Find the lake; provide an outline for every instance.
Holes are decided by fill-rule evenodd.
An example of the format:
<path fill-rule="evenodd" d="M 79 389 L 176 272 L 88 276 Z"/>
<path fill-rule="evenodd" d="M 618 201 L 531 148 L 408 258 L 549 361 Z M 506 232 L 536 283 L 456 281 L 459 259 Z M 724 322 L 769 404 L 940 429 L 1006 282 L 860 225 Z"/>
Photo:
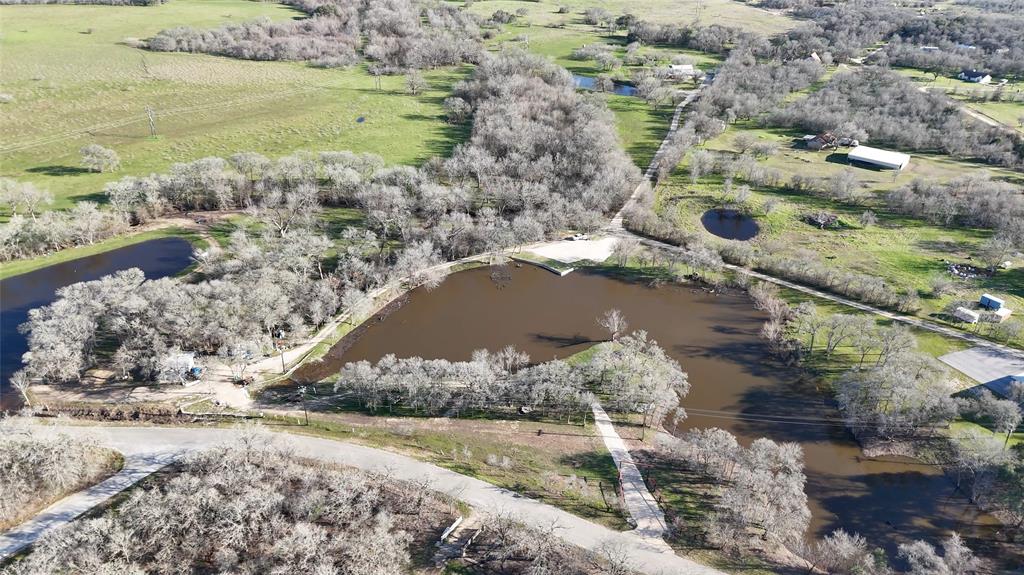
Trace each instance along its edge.
<path fill-rule="evenodd" d="M 775 363 L 758 333 L 766 318 L 744 294 L 712 294 L 698 288 L 674 285 L 653 288 L 644 283 L 583 270 L 561 277 L 534 267 L 483 267 L 450 275 L 436 290 L 414 289 L 403 304 L 385 317 L 373 317 L 359 337 L 342 340 L 321 362 L 306 365 L 295 374 L 296 380 L 317 380 L 336 373 L 345 362 L 363 360 L 376 361 L 387 354 L 467 361 L 475 348 L 497 350 L 509 344 L 528 353 L 534 362 L 566 357 L 602 341 L 607 336 L 595 319 L 610 307 L 623 310 L 631 329 L 645 329 L 688 372 L 692 390 L 682 402 L 690 415 L 682 427 L 720 427 L 736 434 L 743 444 L 760 437 L 801 443 L 804 451 L 813 534 L 822 535 L 840 527 L 857 532 L 893 553 L 898 543 L 922 537 L 936 543 L 951 530 L 958 530 L 978 552 L 1021 565 L 1021 549 L 996 548 L 994 518 L 981 514 L 960 495 L 938 468 L 902 458 L 867 459 L 843 425 L 830 397 L 817 388 L 813 381 Z"/>

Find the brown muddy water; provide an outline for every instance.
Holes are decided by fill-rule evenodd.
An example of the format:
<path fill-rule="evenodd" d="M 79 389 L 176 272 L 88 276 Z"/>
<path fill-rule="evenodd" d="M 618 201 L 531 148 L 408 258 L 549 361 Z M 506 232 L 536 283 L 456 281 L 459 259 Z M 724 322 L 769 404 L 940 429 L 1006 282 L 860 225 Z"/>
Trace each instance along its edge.
<path fill-rule="evenodd" d="M 900 458 L 868 459 L 838 421 L 838 415 L 825 394 L 774 362 L 757 334 L 765 318 L 744 295 L 717 295 L 681 286 L 648 287 L 647 282 L 616 278 L 582 270 L 562 278 L 534 267 L 481 268 L 453 274 L 435 291 L 414 290 L 403 304 L 382 320 L 374 318 L 360 335 L 336 346 L 323 361 L 298 371 L 296 380 L 317 380 L 335 373 L 345 361 L 376 360 L 387 354 L 467 361 L 475 348 L 499 349 L 509 344 L 528 353 L 534 362 L 567 357 L 603 340 L 605 336 L 595 319 L 610 307 L 623 310 L 631 329 L 644 329 L 688 371 L 691 390 L 683 402 L 690 416 L 682 427 L 719 427 L 733 432 L 745 443 L 760 437 L 801 443 L 805 454 L 808 498 L 813 515 L 811 534 L 822 535 L 840 527 L 860 534 L 894 554 L 896 544 L 921 537 L 936 543 L 951 530 L 958 530 L 975 550 L 999 561 L 1001 571 L 1013 572 L 1024 564 L 1023 550 L 995 544 L 1000 535 L 993 519 L 975 511 L 937 468 Z"/>

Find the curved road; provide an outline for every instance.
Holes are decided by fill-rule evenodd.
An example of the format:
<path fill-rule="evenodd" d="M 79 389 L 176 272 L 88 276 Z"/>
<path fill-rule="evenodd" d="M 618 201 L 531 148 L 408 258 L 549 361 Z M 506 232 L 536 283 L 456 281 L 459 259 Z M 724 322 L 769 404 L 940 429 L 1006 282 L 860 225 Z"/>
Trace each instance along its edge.
<path fill-rule="evenodd" d="M 399 454 L 349 443 L 301 435 L 287 435 L 294 454 L 389 475 L 401 480 L 414 481 L 429 480 L 433 489 L 462 501 L 478 512 L 511 514 L 527 525 L 542 528 L 556 526 L 556 535 L 568 543 L 592 550 L 611 544 L 627 553 L 637 570 L 648 575 L 724 575 L 716 570 L 675 555 L 658 539 L 645 538 L 632 532 L 618 532 L 508 490 Z M 76 432 L 94 433 L 101 444 L 125 454 L 125 466 L 122 472 L 95 487 L 71 496 L 55 504 L 34 518 L 0 537 L 0 561 L 37 540 L 45 531 L 65 524 L 156 470 L 194 450 L 210 447 L 232 439 L 245 431 L 234 429 L 140 427 L 104 427 L 100 428 L 75 428 Z"/>

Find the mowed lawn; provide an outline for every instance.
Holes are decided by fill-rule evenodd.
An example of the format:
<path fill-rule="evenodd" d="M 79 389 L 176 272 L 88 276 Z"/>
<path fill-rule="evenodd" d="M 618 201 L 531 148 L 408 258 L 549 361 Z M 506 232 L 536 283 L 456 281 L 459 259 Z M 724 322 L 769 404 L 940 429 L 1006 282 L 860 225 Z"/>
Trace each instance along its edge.
<path fill-rule="evenodd" d="M 250 150 L 274 157 L 300 150 L 349 150 L 381 154 L 388 163 L 418 164 L 435 155 L 446 153 L 466 136 L 466 129 L 444 123 L 442 103 L 453 83 L 469 74 L 470 67 L 427 72 L 429 90 L 415 97 L 406 93 L 404 76 L 383 77 L 379 91 L 364 67 L 328 70 L 312 68 L 302 63 L 245 61 L 197 54 L 149 52 L 126 45 L 126 39 L 150 37 L 162 29 L 183 25 L 209 27 L 261 17 L 280 19 L 301 17 L 301 13 L 274 3 L 239 0 L 176 0 L 156 7 L 129 7 L 66 5 L 0 7 L 4 35 L 0 36 L 0 93 L 10 95 L 11 101 L 0 105 L 4 137 L 0 145 L 0 175 L 37 183 L 57 196 L 56 208 L 66 208 L 77 200 L 102 200 L 103 183 L 123 176 L 165 171 L 174 163 Z M 118 174 L 90 174 L 80 169 L 79 148 L 93 142 L 116 150 L 123 163 Z M 157 137 L 151 138 L 145 108 L 155 110 Z"/>
<path fill-rule="evenodd" d="M 1024 261 L 1017 260 L 1011 270 L 999 270 L 993 277 L 956 282 L 957 293 L 939 298 L 930 298 L 931 279 L 937 277 L 951 278 L 945 262 L 977 263 L 978 249 L 992 235 L 990 230 L 937 225 L 888 211 L 883 200 L 886 192 L 920 178 L 930 181 L 944 181 L 967 173 L 988 170 L 994 179 L 1005 179 L 1020 184 L 1024 178 L 1020 174 L 978 164 L 958 161 L 947 156 L 914 154 L 908 169 L 894 179 L 892 171 L 880 171 L 848 166 L 845 162 L 845 147 L 834 153 L 809 151 L 793 144 L 794 132 L 757 128 L 740 123 L 706 144 L 707 149 L 726 154 L 737 154 L 732 140 L 743 131 L 752 133 L 762 140 L 776 141 L 780 146 L 778 154 L 760 163 L 779 170 L 784 184 L 795 174 L 824 177 L 850 169 L 870 194 L 867 206 L 839 203 L 809 192 L 794 192 L 782 186 L 774 188 L 754 188 L 746 206 L 762 230 L 752 242 L 763 249 L 788 256 L 816 258 L 837 269 L 854 271 L 880 277 L 899 289 L 917 291 L 922 297 L 923 317 L 940 312 L 948 302 L 958 298 L 974 299 L 985 290 L 1009 296 L 1009 308 L 1024 310 Z M 731 205 L 732 199 L 723 193 L 721 176 L 706 176 L 693 183 L 684 164 L 658 191 L 659 209 L 675 217 L 680 227 L 712 242 L 721 241 L 704 229 L 700 219 L 705 210 Z M 839 230 L 821 230 L 802 221 L 804 214 L 820 210 L 836 213 L 844 224 Z M 869 208 L 877 214 L 879 224 L 867 227 L 859 225 L 859 216 Z M 734 188 L 744 182 L 736 180 Z"/>

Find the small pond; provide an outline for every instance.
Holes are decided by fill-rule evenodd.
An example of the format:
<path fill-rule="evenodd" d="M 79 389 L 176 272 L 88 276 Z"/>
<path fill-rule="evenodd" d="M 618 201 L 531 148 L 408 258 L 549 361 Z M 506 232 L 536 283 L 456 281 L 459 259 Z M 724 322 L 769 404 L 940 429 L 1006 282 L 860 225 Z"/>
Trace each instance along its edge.
<path fill-rule="evenodd" d="M 756 236 L 760 229 L 758 224 L 753 218 L 734 209 L 712 209 L 704 213 L 701 218 L 701 223 L 707 231 L 716 236 L 727 239 L 744 241 L 749 240 Z"/>
<path fill-rule="evenodd" d="M 597 79 L 593 77 L 573 74 L 574 82 L 577 88 L 592 91 L 596 89 Z M 614 83 L 614 87 L 611 93 L 623 96 L 637 96 L 637 87 L 628 84 Z"/>
<path fill-rule="evenodd" d="M 319 362 L 306 365 L 294 375 L 298 381 L 316 381 L 336 373 L 345 362 L 363 360 L 376 361 L 387 354 L 468 361 L 474 349 L 496 350 L 509 344 L 528 353 L 534 362 L 566 357 L 597 343 L 605 337 L 595 318 L 612 307 L 623 311 L 631 329 L 644 329 L 687 370 L 692 389 L 683 402 L 690 416 L 681 427 L 719 427 L 731 431 L 745 444 L 759 437 L 798 442 L 804 448 L 812 534 L 822 535 L 840 527 L 858 532 L 893 553 L 898 543 L 924 537 L 936 542 L 952 529 L 959 530 L 980 553 L 1019 563 L 1022 551 L 993 545 L 993 518 L 981 514 L 959 495 L 938 468 L 899 458 L 866 459 L 842 423 L 830 400 L 810 381 L 774 362 L 758 333 L 767 316 L 755 309 L 746 295 L 713 294 L 685 286 L 649 287 L 647 279 L 619 277 L 583 270 L 561 277 L 531 266 L 481 267 L 451 275 L 435 290 L 414 289 L 397 309 L 371 319 L 360 332 L 342 340 Z"/>
<path fill-rule="evenodd" d="M 74 283 L 95 280 L 118 271 L 133 268 L 140 268 L 150 280 L 178 274 L 191 264 L 192 245 L 180 238 L 161 238 L 147 241 L 95 255 L 72 260 L 9 278 L 0 281 L 0 408 L 7 409 L 16 406 L 21 398 L 9 386 L 9 377 L 22 366 L 21 357 L 27 350 L 27 338 L 18 332 L 18 326 L 27 321 L 29 310 L 50 304 L 57 298 L 56 290 Z"/>

